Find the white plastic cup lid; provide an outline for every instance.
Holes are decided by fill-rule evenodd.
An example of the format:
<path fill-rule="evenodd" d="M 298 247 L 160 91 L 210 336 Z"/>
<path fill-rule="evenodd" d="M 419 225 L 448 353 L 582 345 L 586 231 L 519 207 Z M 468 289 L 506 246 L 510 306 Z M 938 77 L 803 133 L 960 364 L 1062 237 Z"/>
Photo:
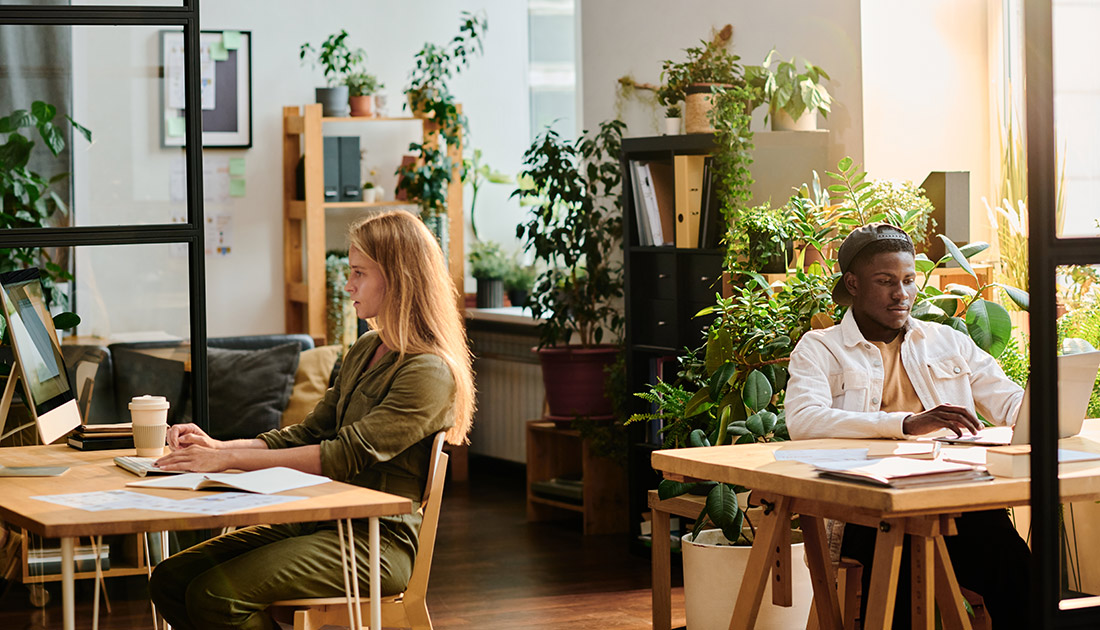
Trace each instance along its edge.
<path fill-rule="evenodd" d="M 144 395 L 134 397 L 129 404 L 129 409 L 140 411 L 167 410 L 170 406 L 165 397 L 161 396 Z"/>

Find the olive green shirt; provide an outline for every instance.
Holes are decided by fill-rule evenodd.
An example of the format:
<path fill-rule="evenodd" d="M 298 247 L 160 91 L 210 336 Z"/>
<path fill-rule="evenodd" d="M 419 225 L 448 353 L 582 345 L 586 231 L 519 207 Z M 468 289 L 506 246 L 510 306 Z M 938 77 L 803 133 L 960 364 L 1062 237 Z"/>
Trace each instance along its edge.
<path fill-rule="evenodd" d="M 271 449 L 320 444 L 322 474 L 332 479 L 399 495 L 419 502 L 426 483 L 432 438 L 438 432 L 453 426 L 454 380 L 449 368 L 440 357 L 432 354 L 408 354 L 398 362 L 398 353 L 390 350 L 371 368 L 366 367 L 382 341 L 375 331 L 363 335 L 346 353 L 337 380 L 314 409 L 301 423 L 258 435 Z"/>

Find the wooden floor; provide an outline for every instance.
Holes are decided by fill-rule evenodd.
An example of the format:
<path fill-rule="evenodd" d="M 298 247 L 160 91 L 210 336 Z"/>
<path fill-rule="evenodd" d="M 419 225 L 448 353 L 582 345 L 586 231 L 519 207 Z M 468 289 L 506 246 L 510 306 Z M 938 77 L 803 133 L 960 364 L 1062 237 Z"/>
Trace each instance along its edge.
<path fill-rule="evenodd" d="M 510 629 L 620 630 L 650 628 L 650 573 L 648 560 L 629 554 L 625 536 L 581 536 L 579 521 L 528 525 L 525 520 L 523 469 L 508 469 L 475 458 L 471 460 L 471 477 L 467 484 L 447 484 L 429 590 L 429 606 L 435 629 Z M 53 598 L 44 610 L 29 605 L 26 588 L 16 583 L 0 599 L 0 630 L 50 630 L 61 627 L 60 590 L 56 584 L 49 587 Z M 113 609 L 111 614 L 101 613 L 100 628 L 111 630 L 151 627 L 151 617 L 143 578 L 118 578 L 107 581 Z M 91 582 L 80 582 L 77 591 L 77 628 L 91 628 Z M 683 625 L 683 588 L 673 588 L 673 626 Z"/>

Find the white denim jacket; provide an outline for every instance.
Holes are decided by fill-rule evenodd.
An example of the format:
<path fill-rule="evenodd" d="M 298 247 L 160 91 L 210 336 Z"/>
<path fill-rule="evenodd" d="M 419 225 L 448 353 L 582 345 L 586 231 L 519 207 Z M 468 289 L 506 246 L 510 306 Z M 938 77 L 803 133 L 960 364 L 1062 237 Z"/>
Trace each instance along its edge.
<path fill-rule="evenodd" d="M 905 438 L 902 428 L 903 419 L 916 412 L 886 412 L 879 410 L 884 376 L 881 352 L 864 338 L 849 309 L 838 326 L 806 333 L 792 352 L 785 404 L 787 426 L 792 439 L 830 438 Z M 1008 378 L 993 357 L 981 349 L 966 335 L 948 326 L 921 321 L 910 317 L 901 348 L 901 361 L 924 408 L 929 409 L 941 404 L 953 404 L 965 407 L 997 425 L 1013 424 L 1023 396 L 1023 390 Z"/>

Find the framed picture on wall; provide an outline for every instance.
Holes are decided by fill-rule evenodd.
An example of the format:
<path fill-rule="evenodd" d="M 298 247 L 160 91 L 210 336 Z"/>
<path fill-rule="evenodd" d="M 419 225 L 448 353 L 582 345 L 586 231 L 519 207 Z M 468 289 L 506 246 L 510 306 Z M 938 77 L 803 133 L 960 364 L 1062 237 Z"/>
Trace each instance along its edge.
<path fill-rule="evenodd" d="M 251 79 L 251 31 L 201 31 L 199 61 L 202 110 L 202 146 L 209 148 L 250 148 L 252 144 Z M 161 125 L 161 146 L 166 147 L 183 147 L 185 142 L 185 115 L 183 30 L 160 31 Z"/>

